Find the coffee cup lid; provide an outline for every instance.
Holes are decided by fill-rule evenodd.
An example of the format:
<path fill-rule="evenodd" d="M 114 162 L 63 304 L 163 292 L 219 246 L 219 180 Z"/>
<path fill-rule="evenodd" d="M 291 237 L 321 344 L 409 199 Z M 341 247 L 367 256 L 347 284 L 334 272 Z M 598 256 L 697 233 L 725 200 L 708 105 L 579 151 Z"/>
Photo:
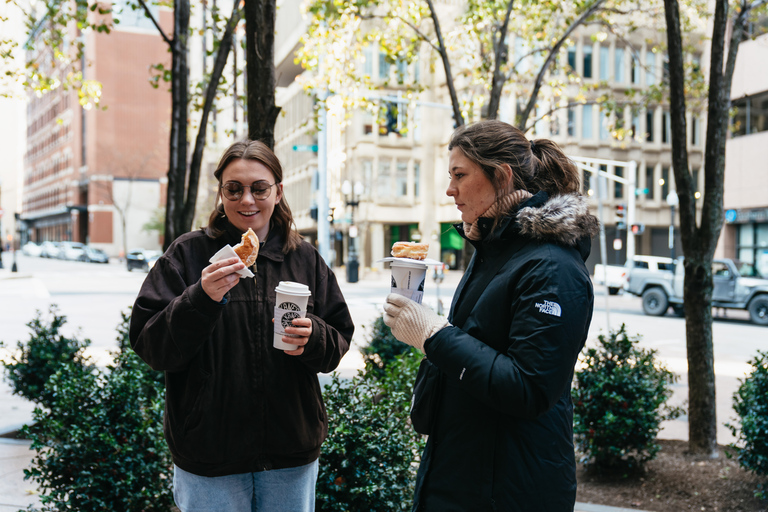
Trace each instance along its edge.
<path fill-rule="evenodd" d="M 311 294 L 307 285 L 299 283 L 288 281 L 281 281 L 276 288 L 276 291 L 283 293 L 294 295 L 303 295 L 310 296 Z"/>

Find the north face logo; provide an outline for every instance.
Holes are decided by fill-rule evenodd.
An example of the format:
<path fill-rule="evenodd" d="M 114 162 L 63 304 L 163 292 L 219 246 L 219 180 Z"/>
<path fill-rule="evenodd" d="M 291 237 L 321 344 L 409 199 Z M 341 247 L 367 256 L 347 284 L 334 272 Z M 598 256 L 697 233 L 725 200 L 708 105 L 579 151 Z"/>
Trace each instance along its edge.
<path fill-rule="evenodd" d="M 546 300 L 541 303 L 535 303 L 535 307 L 542 313 L 543 313 L 559 317 L 561 316 L 561 307 L 558 303 Z"/>

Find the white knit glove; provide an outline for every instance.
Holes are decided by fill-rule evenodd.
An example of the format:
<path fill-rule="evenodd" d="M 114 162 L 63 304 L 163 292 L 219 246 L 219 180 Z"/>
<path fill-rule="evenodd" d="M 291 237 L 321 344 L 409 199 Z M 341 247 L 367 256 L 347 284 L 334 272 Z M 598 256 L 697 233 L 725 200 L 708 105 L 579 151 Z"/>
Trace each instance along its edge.
<path fill-rule="evenodd" d="M 432 310 L 401 295 L 392 293 L 387 296 L 384 306 L 384 323 L 390 327 L 395 338 L 422 351 L 425 340 L 449 324 L 446 318 L 439 316 Z"/>

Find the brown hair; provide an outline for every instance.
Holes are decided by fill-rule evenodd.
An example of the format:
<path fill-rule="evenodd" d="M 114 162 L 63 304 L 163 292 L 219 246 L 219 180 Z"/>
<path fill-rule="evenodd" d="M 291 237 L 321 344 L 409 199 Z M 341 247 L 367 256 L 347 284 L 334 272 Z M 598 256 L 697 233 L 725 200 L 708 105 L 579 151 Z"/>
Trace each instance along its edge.
<path fill-rule="evenodd" d="M 559 195 L 580 193 L 579 174 L 577 168 L 555 143 L 548 139 L 528 140 L 522 131 L 506 123 L 496 120 L 489 120 L 462 126 L 454 130 L 448 149 L 459 148 L 467 158 L 478 164 L 493 185 L 499 197 L 513 190 L 526 190 L 534 194 L 543 190 L 551 197 Z M 503 165 L 508 164 L 512 170 L 512 180 L 506 188 L 506 175 Z"/>
<path fill-rule="evenodd" d="M 272 150 L 261 141 L 244 140 L 232 144 L 223 154 L 213 175 L 221 186 L 223 172 L 229 164 L 238 159 L 253 160 L 262 164 L 271 171 L 277 183 L 281 183 L 283 178 L 283 172 L 281 164 Z M 270 221 L 270 230 L 275 226 L 279 228 L 283 236 L 284 242 L 282 250 L 285 254 L 297 248 L 302 240 L 296 229 L 290 208 L 284 194 L 282 198 L 276 205 Z M 225 219 L 220 187 L 216 199 L 216 206 L 210 216 L 206 232 L 211 238 L 217 238 L 225 232 L 227 223 Z"/>

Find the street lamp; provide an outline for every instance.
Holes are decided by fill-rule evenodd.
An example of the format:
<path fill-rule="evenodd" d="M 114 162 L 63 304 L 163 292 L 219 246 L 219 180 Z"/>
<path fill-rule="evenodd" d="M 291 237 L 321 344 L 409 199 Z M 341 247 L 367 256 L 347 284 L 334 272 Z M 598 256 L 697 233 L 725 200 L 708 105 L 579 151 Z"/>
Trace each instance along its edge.
<path fill-rule="evenodd" d="M 668 244 L 670 251 L 671 257 L 674 261 L 675 257 L 674 236 L 675 211 L 675 207 L 679 204 L 679 199 L 676 191 L 672 190 L 666 197 L 666 203 L 670 206 L 671 216 L 670 224 L 669 229 L 669 237 Z"/>
<path fill-rule="evenodd" d="M 354 222 L 354 217 L 355 209 L 359 204 L 359 197 L 364 191 L 364 185 L 360 182 L 355 182 L 354 187 L 349 180 L 345 180 L 342 184 L 341 191 L 344 196 L 346 206 L 351 206 L 350 223 L 348 231 L 348 246 L 347 277 L 347 282 L 353 283 L 358 282 L 359 267 L 359 263 L 357 258 L 356 241 L 358 233 L 358 229 Z"/>

